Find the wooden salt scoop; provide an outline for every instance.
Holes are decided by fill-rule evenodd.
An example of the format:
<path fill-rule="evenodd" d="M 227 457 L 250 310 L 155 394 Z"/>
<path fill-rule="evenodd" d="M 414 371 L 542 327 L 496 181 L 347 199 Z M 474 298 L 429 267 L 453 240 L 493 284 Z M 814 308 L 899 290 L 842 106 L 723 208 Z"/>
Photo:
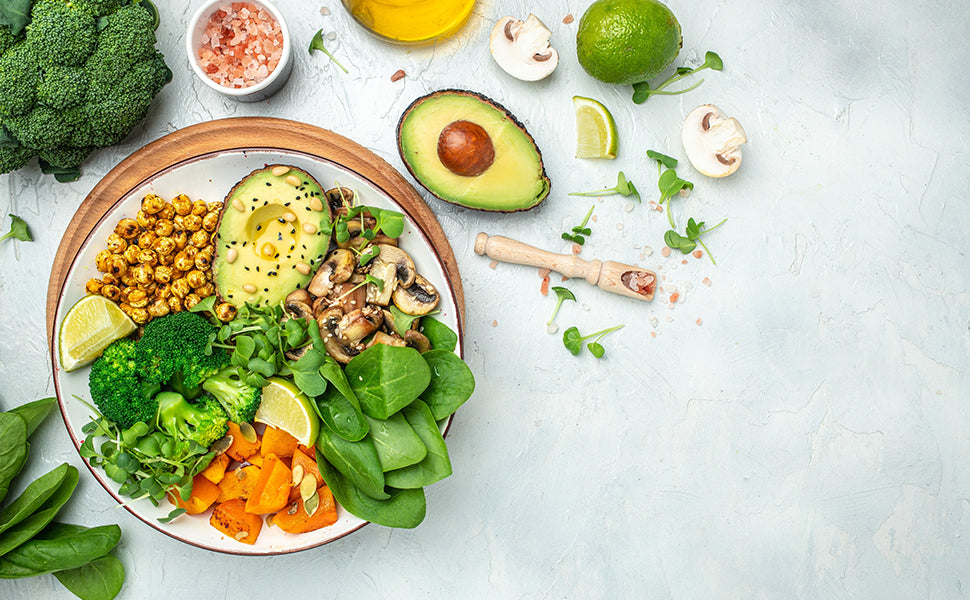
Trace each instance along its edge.
<path fill-rule="evenodd" d="M 652 300 L 656 287 L 657 279 L 655 273 L 649 270 L 612 261 L 584 260 L 575 255 L 558 254 L 542 250 L 503 236 L 490 236 L 485 233 L 479 233 L 476 238 L 474 248 L 475 253 L 503 262 L 550 269 L 570 278 L 583 277 L 588 282 L 610 292 L 647 301 Z"/>

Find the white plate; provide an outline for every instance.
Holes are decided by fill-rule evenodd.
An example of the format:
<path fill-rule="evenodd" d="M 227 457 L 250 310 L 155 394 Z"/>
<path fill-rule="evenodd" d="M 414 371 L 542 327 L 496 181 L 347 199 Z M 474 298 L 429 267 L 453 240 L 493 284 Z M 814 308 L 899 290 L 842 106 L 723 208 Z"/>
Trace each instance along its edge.
<path fill-rule="evenodd" d="M 390 196 L 361 175 L 336 163 L 298 152 L 256 149 L 220 152 L 196 157 L 169 167 L 122 197 L 89 234 L 71 266 L 56 311 L 55 333 L 68 309 L 85 295 L 85 284 L 89 279 L 102 276 L 95 267 L 95 257 L 120 219 L 135 216 L 145 194 L 154 193 L 169 201 L 180 193 L 185 193 L 193 200 L 222 201 L 233 185 L 252 171 L 275 163 L 291 165 L 307 171 L 326 189 L 340 185 L 358 190 L 361 204 L 397 210 L 405 214 L 405 230 L 400 239 L 401 247 L 411 255 L 418 271 L 438 289 L 441 295 L 440 312 L 435 317 L 459 333 L 457 300 L 442 263 L 426 234 Z M 158 522 L 158 518 L 167 516 L 173 507 L 164 501 L 157 508 L 147 500 L 124 504 L 130 500 L 118 494 L 119 485 L 106 476 L 102 469 L 87 466 L 105 489 L 132 514 L 153 528 L 176 539 L 205 549 L 232 554 L 257 555 L 281 554 L 313 548 L 352 533 L 367 523 L 338 507 L 338 521 L 332 526 L 304 534 L 288 534 L 275 527 L 263 527 L 255 545 L 244 544 L 224 535 L 208 523 L 209 512 L 194 516 L 183 515 L 168 525 Z M 85 438 L 80 429 L 89 422 L 93 413 L 79 398 L 91 403 L 87 384 L 90 368 L 86 367 L 70 373 L 63 371 L 55 361 L 59 353 L 55 334 L 53 351 L 55 386 L 67 427 L 77 449 Z M 457 354 L 462 355 L 460 334 Z"/>

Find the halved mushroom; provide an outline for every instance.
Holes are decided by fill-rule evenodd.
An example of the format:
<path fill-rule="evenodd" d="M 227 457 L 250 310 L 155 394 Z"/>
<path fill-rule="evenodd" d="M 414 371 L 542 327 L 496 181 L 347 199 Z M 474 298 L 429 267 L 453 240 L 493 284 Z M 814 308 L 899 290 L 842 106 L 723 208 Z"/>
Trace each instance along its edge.
<path fill-rule="evenodd" d="M 431 312 L 438 304 L 440 297 L 435 288 L 421 274 L 416 274 L 414 282 L 409 286 L 399 285 L 392 294 L 392 299 L 395 305 L 403 312 L 410 315 L 425 315 Z"/>
<path fill-rule="evenodd" d="M 373 283 L 367 283 L 366 288 L 366 302 L 369 304 L 376 304 L 382 306 L 386 306 L 390 303 L 392 294 L 398 284 L 397 271 L 397 266 L 393 263 L 379 262 L 372 265 L 370 269 L 370 275 L 382 281 L 381 287 Z"/>
<path fill-rule="evenodd" d="M 525 81 L 536 81 L 542 79 L 552 73 L 558 65 L 558 52 L 548 44 L 551 32 L 536 15 L 530 14 L 524 22 L 510 16 L 504 17 L 497 22 L 492 31 L 490 39 L 490 50 L 493 57 L 500 67 L 513 77 Z"/>
<path fill-rule="evenodd" d="M 343 316 L 343 311 L 338 307 L 332 307 L 322 312 L 317 318 L 322 339 L 323 338 L 325 349 L 332 358 L 342 364 L 347 364 L 353 357 L 357 355 L 360 351 L 353 347 L 342 342 L 337 330 L 338 325 Z"/>
<path fill-rule="evenodd" d="M 335 283 L 342 283 L 346 281 L 352 276 L 356 262 L 354 255 L 350 250 L 338 248 L 331 252 L 312 278 L 306 289 L 311 294 L 318 297 L 327 295 Z"/>
<path fill-rule="evenodd" d="M 429 351 L 432 348 L 430 340 L 422 333 L 413 329 L 408 329 L 404 335 L 404 342 L 409 346 L 413 347 L 422 353 Z"/>
<path fill-rule="evenodd" d="M 338 187 L 326 190 L 324 194 L 335 218 L 338 214 L 347 215 L 347 205 L 352 204 L 356 192 L 352 188 L 344 187 Z"/>
<path fill-rule="evenodd" d="M 368 348 L 376 344 L 382 344 L 392 346 L 406 346 L 405 340 L 400 337 L 400 336 L 388 334 L 382 331 L 376 332 L 367 345 Z"/>
<path fill-rule="evenodd" d="M 686 117 L 682 133 L 682 141 L 688 158 L 696 170 L 709 177 L 723 177 L 729 175 L 737 170 L 742 160 L 741 145 L 747 142 L 745 131 L 735 118 L 729 118 L 715 105 L 702 105 L 691 111 Z"/>
<path fill-rule="evenodd" d="M 335 285 L 332 291 L 325 299 L 326 306 L 337 306 L 345 313 L 364 307 L 366 304 L 366 290 L 364 286 L 354 288 L 360 282 L 354 282 L 352 277 L 350 281 Z"/>
<path fill-rule="evenodd" d="M 405 287 L 411 286 L 417 274 L 413 260 L 408 253 L 396 246 L 382 244 L 378 244 L 377 247 L 379 251 L 377 256 L 370 262 L 372 275 L 375 268 L 383 268 L 382 265 L 392 264 L 395 268 L 396 276 L 399 284 Z"/>
<path fill-rule="evenodd" d="M 360 343 L 364 338 L 373 333 L 380 327 L 383 319 L 382 311 L 378 307 L 367 306 L 346 313 L 337 323 L 335 333 L 345 345 L 352 346 Z"/>
<path fill-rule="evenodd" d="M 304 289 L 297 289 L 288 294 L 285 298 L 284 302 L 298 301 L 308 305 L 312 305 L 313 299 L 308 291 Z"/>

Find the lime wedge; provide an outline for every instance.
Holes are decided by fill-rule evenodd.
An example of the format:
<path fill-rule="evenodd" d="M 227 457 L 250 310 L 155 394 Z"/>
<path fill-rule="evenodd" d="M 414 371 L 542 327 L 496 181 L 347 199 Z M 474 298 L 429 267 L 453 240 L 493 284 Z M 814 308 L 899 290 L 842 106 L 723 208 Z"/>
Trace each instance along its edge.
<path fill-rule="evenodd" d="M 577 143 L 576 158 L 603 158 L 612 159 L 616 158 L 617 146 L 617 133 L 614 119 L 606 107 L 596 100 L 580 96 L 573 96 L 575 110 L 577 130 Z"/>
<path fill-rule="evenodd" d="M 112 301 L 100 295 L 87 295 L 71 307 L 61 323 L 58 333 L 59 361 L 64 371 L 72 371 L 90 363 L 100 356 L 103 350 L 114 341 L 127 336 L 136 329 L 135 323 Z"/>
<path fill-rule="evenodd" d="M 276 377 L 268 379 L 269 383 L 262 388 L 262 398 L 260 406 L 255 415 L 255 421 L 263 424 L 281 429 L 291 434 L 303 445 L 310 446 L 314 444 L 319 430 L 319 421 L 307 397 L 291 382 Z"/>

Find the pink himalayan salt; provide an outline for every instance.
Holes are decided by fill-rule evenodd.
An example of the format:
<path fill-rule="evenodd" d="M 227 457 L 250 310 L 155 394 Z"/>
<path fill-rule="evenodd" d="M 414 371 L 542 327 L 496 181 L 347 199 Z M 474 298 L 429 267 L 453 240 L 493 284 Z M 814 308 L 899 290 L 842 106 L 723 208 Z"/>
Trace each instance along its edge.
<path fill-rule="evenodd" d="M 214 81 L 220 85 L 236 89 L 254 86 L 267 78 L 277 66 L 282 56 L 283 46 L 283 37 L 280 25 L 268 11 L 251 3 L 243 2 L 234 2 L 221 5 L 209 19 L 202 37 L 202 45 L 199 50 L 199 59 L 202 70 Z"/>

